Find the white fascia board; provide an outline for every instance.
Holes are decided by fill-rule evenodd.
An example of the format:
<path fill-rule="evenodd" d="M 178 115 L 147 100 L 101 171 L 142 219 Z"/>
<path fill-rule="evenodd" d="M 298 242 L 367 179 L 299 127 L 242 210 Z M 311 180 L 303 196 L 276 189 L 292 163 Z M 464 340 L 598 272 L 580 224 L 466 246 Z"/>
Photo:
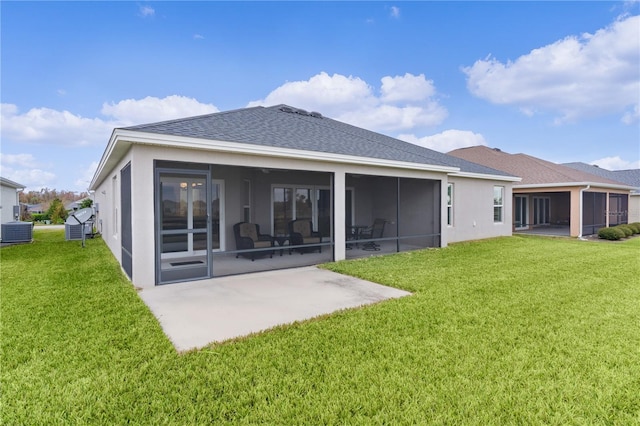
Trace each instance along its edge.
<path fill-rule="evenodd" d="M 3 177 L 0 177 L 0 183 L 4 186 L 9 187 L 13 189 L 23 189 L 27 188 L 23 185 Z"/>
<path fill-rule="evenodd" d="M 354 156 L 328 153 L 316 151 L 308 151 L 249 144 L 234 142 L 149 133 L 116 129 L 110 143 L 116 145 L 122 141 L 130 143 L 135 143 L 186 149 L 193 149 L 233 153 L 247 154 L 285 158 L 290 158 L 347 164 L 353 164 L 384 167 L 450 173 L 460 171 L 457 167 L 433 165 Z M 104 155 L 100 165 L 104 162 Z M 110 152 L 114 151 L 113 147 Z"/>
<path fill-rule="evenodd" d="M 523 179 L 521 177 L 498 175 L 484 174 L 478 173 L 464 172 L 460 171 L 458 172 L 450 173 L 449 176 L 456 177 L 470 178 L 477 179 L 492 180 L 508 182 L 519 182 Z"/>
<path fill-rule="evenodd" d="M 514 185 L 514 189 L 525 189 L 546 188 L 569 187 L 588 187 L 586 186 L 594 187 L 610 189 L 614 189 L 627 190 L 631 191 L 635 188 L 627 185 L 621 185 L 604 183 L 600 182 L 568 182 L 564 183 L 559 183 L 537 184 Z"/>
<path fill-rule="evenodd" d="M 124 142 L 118 138 L 119 129 L 114 129 L 96 170 L 88 188 L 90 190 L 95 190 L 104 178 L 103 174 L 112 171 L 106 166 L 109 164 L 116 164 L 128 149 L 129 144 L 125 147 L 126 142 Z"/>

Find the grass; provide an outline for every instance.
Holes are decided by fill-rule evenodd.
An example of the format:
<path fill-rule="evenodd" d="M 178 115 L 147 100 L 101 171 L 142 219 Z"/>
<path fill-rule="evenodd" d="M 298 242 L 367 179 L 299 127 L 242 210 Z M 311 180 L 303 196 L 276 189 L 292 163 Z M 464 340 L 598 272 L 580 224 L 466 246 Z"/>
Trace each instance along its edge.
<path fill-rule="evenodd" d="M 415 292 L 413 296 L 275 329 L 259 335 L 178 355 L 101 240 L 89 240 L 83 250 L 78 242 L 65 242 L 62 231 L 35 230 L 35 243 L 0 249 L 1 275 L 1 424 L 200 424 L 204 423 L 333 424 L 640 424 L 640 237 L 621 243 L 604 243 L 534 237 L 514 237 L 451 245 L 447 248 L 328 264 L 326 268 Z"/>

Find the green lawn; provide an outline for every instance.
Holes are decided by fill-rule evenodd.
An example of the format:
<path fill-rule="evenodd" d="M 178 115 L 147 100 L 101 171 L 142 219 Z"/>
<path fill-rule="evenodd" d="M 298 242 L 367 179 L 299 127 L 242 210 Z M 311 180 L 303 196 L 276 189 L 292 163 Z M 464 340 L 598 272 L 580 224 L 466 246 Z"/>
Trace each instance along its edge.
<path fill-rule="evenodd" d="M 83 250 L 78 242 L 65 242 L 62 231 L 35 230 L 35 243 L 0 249 L 1 275 L 1 424 L 196 424 L 218 422 L 284 424 L 563 424 L 640 424 L 640 237 L 617 244 L 520 236 L 454 245 L 439 249 L 329 264 L 326 268 L 415 292 L 412 296 L 277 329 L 256 336 L 178 355 L 101 240 L 89 240 Z"/>

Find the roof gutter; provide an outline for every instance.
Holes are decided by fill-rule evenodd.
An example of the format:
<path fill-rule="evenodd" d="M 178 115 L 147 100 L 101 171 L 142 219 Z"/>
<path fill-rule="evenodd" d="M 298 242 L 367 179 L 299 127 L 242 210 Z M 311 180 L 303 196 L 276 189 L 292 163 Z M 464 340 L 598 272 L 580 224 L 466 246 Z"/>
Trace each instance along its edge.
<path fill-rule="evenodd" d="M 522 180 L 522 178 L 514 176 L 504 175 L 498 175 L 478 173 L 466 172 L 460 171 L 456 171 L 458 172 L 449 173 L 449 176 L 454 177 L 459 177 L 480 179 L 501 181 L 510 182 L 518 182 Z"/>
<path fill-rule="evenodd" d="M 583 193 L 588 190 L 589 190 L 591 186 L 592 185 L 588 184 L 585 188 L 581 188 L 580 190 L 579 207 L 579 232 L 578 239 L 582 240 L 586 240 L 583 237 L 582 233 L 583 227 L 583 203 L 584 205 L 583 198 Z"/>

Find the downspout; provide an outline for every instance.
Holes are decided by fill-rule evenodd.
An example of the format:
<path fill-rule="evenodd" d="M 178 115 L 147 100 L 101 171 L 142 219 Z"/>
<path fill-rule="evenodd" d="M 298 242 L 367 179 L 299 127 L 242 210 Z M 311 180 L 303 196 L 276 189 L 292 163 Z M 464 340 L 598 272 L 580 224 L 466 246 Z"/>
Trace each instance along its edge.
<path fill-rule="evenodd" d="M 21 221 L 23 217 L 22 210 L 20 203 L 20 193 L 24 191 L 25 188 L 17 188 L 16 191 L 16 204 L 18 207 L 18 215 L 17 219 L 15 216 L 14 219 L 16 221 Z"/>
<path fill-rule="evenodd" d="M 583 225 L 583 193 L 591 188 L 589 183 L 585 188 L 580 189 L 579 208 L 579 232 L 578 239 L 583 240 L 585 240 L 582 235 Z"/>

